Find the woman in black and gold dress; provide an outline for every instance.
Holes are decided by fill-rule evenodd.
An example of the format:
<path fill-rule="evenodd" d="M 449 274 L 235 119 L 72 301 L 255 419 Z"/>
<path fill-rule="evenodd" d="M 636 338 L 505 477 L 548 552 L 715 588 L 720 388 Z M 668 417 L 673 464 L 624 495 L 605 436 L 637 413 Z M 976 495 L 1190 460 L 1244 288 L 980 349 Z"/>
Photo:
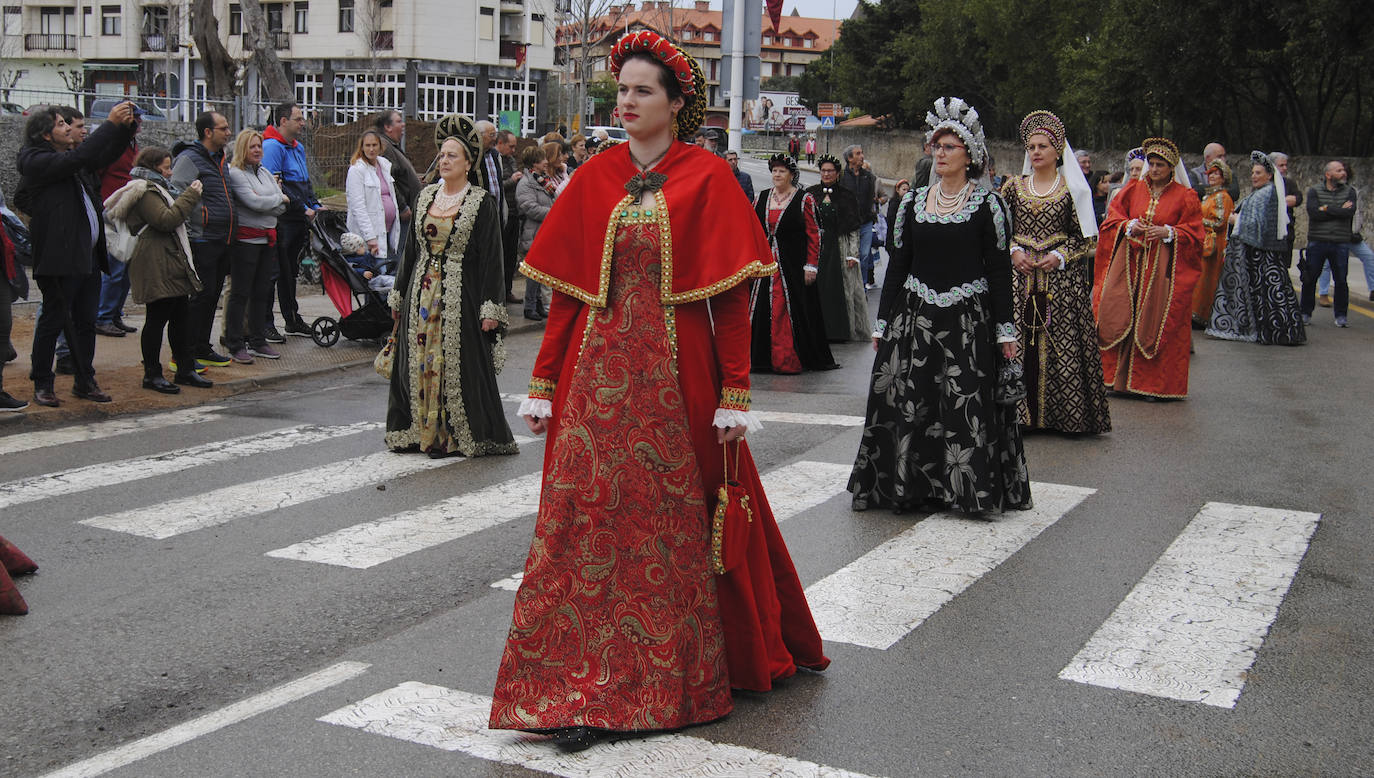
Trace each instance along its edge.
<path fill-rule="evenodd" d="M 495 377 L 505 361 L 501 335 L 507 325 L 499 213 L 494 198 L 474 182 L 472 161 L 477 158 L 478 137 L 467 117 L 448 117 L 450 136 L 441 143 L 437 160 L 440 181 L 423 189 L 417 198 L 415 221 L 389 302 L 396 318 L 394 367 L 391 375 L 385 438 L 389 448 L 400 452 L 417 448 L 435 458 L 452 455 L 516 454 L 517 447 L 507 423 Z"/>
<path fill-rule="evenodd" d="M 1090 188 L 1072 157 L 1061 120 L 1049 111 L 1035 111 L 1025 117 L 1019 130 L 1027 153 L 1022 176 L 1007 179 L 1001 193 L 1012 215 L 1013 233 L 1010 258 L 1015 271 L 1014 315 L 1020 337 L 1027 398 L 1018 404 L 1018 417 L 1023 428 L 1097 434 L 1112 429 L 1091 303 L 1090 240 L 1097 232 Z"/>
<path fill-rule="evenodd" d="M 880 506 L 898 510 L 953 507 L 969 513 L 1030 508 L 1031 497 L 1022 441 L 1015 414 L 1015 388 L 1009 363 L 1019 354 L 1012 310 L 1011 268 L 1008 255 L 1009 219 L 1001 199 L 976 181 L 988 156 L 977 112 L 956 97 L 936 101 L 936 113 L 928 114 L 938 182 L 906 194 L 892 232 L 892 249 L 873 338 L 877 352 L 861 444 L 848 486 L 855 511 Z"/>

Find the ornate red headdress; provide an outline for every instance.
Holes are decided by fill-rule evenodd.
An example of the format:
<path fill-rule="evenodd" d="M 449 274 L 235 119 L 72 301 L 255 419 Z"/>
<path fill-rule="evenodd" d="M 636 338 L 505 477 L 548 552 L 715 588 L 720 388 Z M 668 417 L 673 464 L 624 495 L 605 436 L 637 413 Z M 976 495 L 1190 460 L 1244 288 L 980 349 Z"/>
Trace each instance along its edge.
<path fill-rule="evenodd" d="M 685 104 L 677 116 L 676 138 L 688 140 L 705 119 L 706 102 L 705 98 L 706 84 L 704 74 L 696 60 L 658 33 L 645 29 L 625 34 L 615 44 L 608 58 L 612 74 L 618 79 L 625 60 L 633 53 L 644 52 L 654 57 L 673 73 L 685 98 Z"/>

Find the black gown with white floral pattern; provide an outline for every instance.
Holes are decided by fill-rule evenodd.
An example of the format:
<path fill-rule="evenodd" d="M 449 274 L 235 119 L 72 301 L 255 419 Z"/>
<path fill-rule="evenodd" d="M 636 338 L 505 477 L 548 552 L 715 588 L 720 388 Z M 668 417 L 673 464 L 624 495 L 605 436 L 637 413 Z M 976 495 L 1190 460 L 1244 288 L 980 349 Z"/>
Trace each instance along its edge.
<path fill-rule="evenodd" d="M 879 339 L 861 444 L 848 486 L 855 511 L 884 506 L 900 510 L 951 506 L 970 513 L 1030 508 L 1031 496 L 1016 405 L 995 402 L 998 368 L 1003 359 L 997 342 L 1000 337 L 1015 338 L 1008 239 L 1010 224 L 1003 201 L 982 187 L 974 188 L 964 209 L 950 216 L 937 217 L 925 212 L 927 187 L 908 194 L 900 207 L 879 314 Z"/>

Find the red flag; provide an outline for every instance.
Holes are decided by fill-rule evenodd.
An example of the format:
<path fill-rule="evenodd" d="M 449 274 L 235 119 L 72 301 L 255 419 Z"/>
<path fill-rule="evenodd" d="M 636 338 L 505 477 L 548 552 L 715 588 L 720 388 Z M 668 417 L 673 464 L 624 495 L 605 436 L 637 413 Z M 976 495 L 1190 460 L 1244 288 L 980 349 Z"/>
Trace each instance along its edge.
<path fill-rule="evenodd" d="M 780 29 L 780 22 L 783 6 L 783 0 L 765 0 L 768 16 L 772 24 L 775 32 Z"/>

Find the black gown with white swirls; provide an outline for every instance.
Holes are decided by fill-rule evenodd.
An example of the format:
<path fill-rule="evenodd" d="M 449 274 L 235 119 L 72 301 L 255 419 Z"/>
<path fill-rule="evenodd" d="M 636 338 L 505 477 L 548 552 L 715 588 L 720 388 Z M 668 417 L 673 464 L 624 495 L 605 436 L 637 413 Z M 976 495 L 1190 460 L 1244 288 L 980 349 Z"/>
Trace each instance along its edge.
<path fill-rule="evenodd" d="M 1299 303 L 1288 272 L 1288 246 L 1285 239 L 1277 237 L 1276 213 L 1278 192 L 1269 184 L 1245 197 L 1237 207 L 1239 223 L 1236 231 L 1228 242 L 1206 334 L 1216 338 L 1272 345 L 1301 345 L 1306 339 Z"/>
<path fill-rule="evenodd" d="M 878 324 L 879 338 L 861 443 L 848 486 L 855 511 L 879 506 L 901 510 L 951 506 L 970 513 L 1031 508 L 1031 495 L 1016 404 L 996 402 L 998 370 L 1003 361 L 997 341 L 1016 339 L 1012 307 L 1011 267 L 1008 250 L 1010 221 L 1002 199 L 982 187 L 973 188 L 965 208 L 946 217 L 926 213 L 927 186 L 905 196 L 893 232 L 893 248 L 881 299 Z"/>

